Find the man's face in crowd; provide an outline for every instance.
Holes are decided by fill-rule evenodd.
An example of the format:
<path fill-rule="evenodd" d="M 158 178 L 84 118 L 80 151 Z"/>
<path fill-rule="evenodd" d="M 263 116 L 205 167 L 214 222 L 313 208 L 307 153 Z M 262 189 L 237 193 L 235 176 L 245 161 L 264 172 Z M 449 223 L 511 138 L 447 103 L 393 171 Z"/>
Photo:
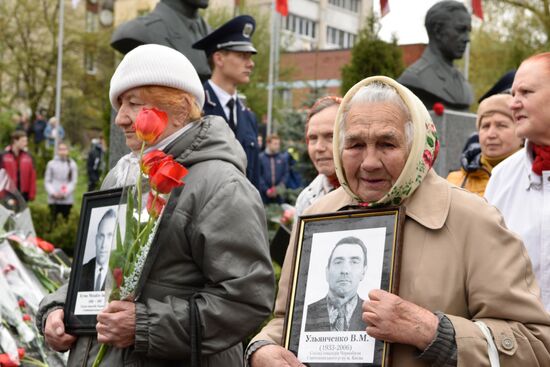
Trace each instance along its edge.
<path fill-rule="evenodd" d="M 401 173 L 408 157 L 408 150 L 405 131 L 406 118 L 399 108 L 390 103 L 357 103 L 353 104 L 346 118 L 343 147 L 341 157 L 345 173 L 350 189 L 364 201 L 369 202 L 377 201 L 387 194 Z"/>
<path fill-rule="evenodd" d="M 109 256 L 115 231 L 115 226 L 116 218 L 111 216 L 103 219 L 98 226 L 98 230 L 96 234 L 96 264 L 103 266 L 107 263 Z"/>
<path fill-rule="evenodd" d="M 514 119 L 516 123 L 516 135 L 522 138 L 526 138 L 533 143 L 541 145 L 550 146 L 550 73 L 546 63 L 539 60 L 526 62 L 522 64 L 516 73 L 512 88 L 513 101 L 510 107 L 513 112 Z"/>
<path fill-rule="evenodd" d="M 223 50 L 215 53 L 215 66 L 222 75 L 233 83 L 238 85 L 242 84 L 246 84 L 250 82 L 250 77 L 255 64 L 252 58 L 253 54 L 249 52 Z"/>
<path fill-rule="evenodd" d="M 440 27 L 440 32 L 437 36 L 437 45 L 443 54 L 444 57 L 449 60 L 453 60 L 462 58 L 469 40 L 470 40 L 469 35 L 471 31 L 471 17 L 466 11 L 454 11 L 452 14 L 451 20 Z"/>
<path fill-rule="evenodd" d="M 335 174 L 335 170 L 333 158 L 333 151 L 332 147 L 334 123 L 338 109 L 338 105 L 334 105 L 324 109 L 312 116 L 308 124 L 307 138 L 308 144 L 308 154 L 318 173 L 323 174 L 327 176 L 331 176 Z"/>
<path fill-rule="evenodd" d="M 280 144 L 280 139 L 271 139 L 269 143 L 268 142 L 268 147 L 271 153 L 277 153 L 280 151 L 280 147 L 281 143 Z"/>
<path fill-rule="evenodd" d="M 343 298 L 348 298 L 357 293 L 358 286 L 363 279 L 365 274 L 366 268 L 364 261 L 364 254 L 360 246 L 356 244 L 341 244 L 334 249 L 332 256 L 326 270 L 326 279 L 329 285 L 329 291 L 334 297 Z"/>
<path fill-rule="evenodd" d="M 14 141 L 12 145 L 13 147 L 14 148 L 18 150 L 24 150 L 28 145 L 28 138 L 25 136 L 22 137 Z"/>

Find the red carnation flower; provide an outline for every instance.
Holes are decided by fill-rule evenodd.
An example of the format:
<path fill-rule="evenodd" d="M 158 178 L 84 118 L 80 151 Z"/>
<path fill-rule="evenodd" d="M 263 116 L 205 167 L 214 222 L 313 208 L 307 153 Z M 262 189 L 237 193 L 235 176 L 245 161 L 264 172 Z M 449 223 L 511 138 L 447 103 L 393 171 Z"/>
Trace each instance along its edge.
<path fill-rule="evenodd" d="M 442 116 L 444 112 L 445 108 L 443 104 L 439 102 L 435 102 L 432 108 L 434 112 L 437 116 Z"/>

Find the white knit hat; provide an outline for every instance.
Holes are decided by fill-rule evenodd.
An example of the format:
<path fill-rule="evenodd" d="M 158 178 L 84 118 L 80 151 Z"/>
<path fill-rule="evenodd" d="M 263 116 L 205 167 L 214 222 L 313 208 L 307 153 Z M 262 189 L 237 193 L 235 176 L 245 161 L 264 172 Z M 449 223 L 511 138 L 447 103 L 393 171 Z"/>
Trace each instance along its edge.
<path fill-rule="evenodd" d="M 154 44 L 146 44 L 138 47 L 127 53 L 116 69 L 111 79 L 109 95 L 111 104 L 116 111 L 121 107 L 118 98 L 121 94 L 133 88 L 149 85 L 153 85 L 170 87 L 182 90 L 195 96 L 198 107 L 202 110 L 205 98 L 203 86 L 195 69 L 189 60 L 180 52 L 165 46 Z"/>

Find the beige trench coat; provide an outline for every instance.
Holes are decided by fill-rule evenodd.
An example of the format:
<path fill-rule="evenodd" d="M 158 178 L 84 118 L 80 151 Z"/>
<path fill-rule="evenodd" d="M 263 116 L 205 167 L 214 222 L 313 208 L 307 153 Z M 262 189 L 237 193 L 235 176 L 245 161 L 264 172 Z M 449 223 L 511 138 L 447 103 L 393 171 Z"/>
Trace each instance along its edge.
<path fill-rule="evenodd" d="M 405 202 L 406 212 L 399 290 L 401 297 L 432 311 L 443 311 L 455 327 L 458 355 L 458 366 L 471 367 L 489 366 L 486 339 L 472 320 L 483 320 L 491 330 L 500 356 L 500 366 L 520 366 L 525 367 L 550 366 L 550 315 L 545 310 L 540 300 L 540 290 L 535 280 L 527 253 L 520 239 L 507 229 L 499 212 L 479 197 L 451 185 L 431 170 L 413 195 Z M 295 236 L 294 232 L 282 271 L 275 309 L 275 316 L 252 341 L 270 340 L 282 345 L 282 334 L 290 280 Z M 341 188 L 318 200 L 305 214 L 333 212 L 355 201 Z M 428 366 L 429 364 L 416 358 L 419 351 L 410 346 L 395 344 L 391 349 L 393 366 L 405 367 Z"/>

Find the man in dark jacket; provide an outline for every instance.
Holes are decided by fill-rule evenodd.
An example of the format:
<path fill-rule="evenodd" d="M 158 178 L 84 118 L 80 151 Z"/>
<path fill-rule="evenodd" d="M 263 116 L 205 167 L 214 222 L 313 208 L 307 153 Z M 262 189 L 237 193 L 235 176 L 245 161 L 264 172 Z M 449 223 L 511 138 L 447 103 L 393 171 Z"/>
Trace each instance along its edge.
<path fill-rule="evenodd" d="M 260 165 L 260 179 L 259 183 L 260 191 L 264 203 L 283 203 L 283 198 L 280 194 L 280 191 L 285 188 L 285 184 L 288 177 L 290 168 L 289 166 L 288 153 L 280 151 L 281 142 L 279 136 L 275 134 L 272 134 L 267 137 L 267 145 L 265 151 L 261 153 L 259 157 Z"/>
<path fill-rule="evenodd" d="M 229 21 L 193 45 L 197 49 L 204 50 L 208 58 L 212 73 L 211 79 L 203 84 L 206 97 L 204 108 L 205 115 L 218 115 L 225 119 L 244 149 L 247 159 L 246 176 L 259 190 L 259 164 L 258 160 L 259 146 L 257 138 L 258 134 L 258 126 L 255 114 L 248 108 L 244 104 L 237 92 L 237 85 L 249 84 L 251 73 L 254 67 L 252 55 L 258 53 L 250 41 L 255 28 L 255 21 L 251 16 L 243 15 Z"/>
<path fill-rule="evenodd" d="M 101 136 L 100 138 L 92 139 L 92 143 L 88 154 L 87 161 L 88 187 L 88 191 L 93 191 L 97 189 L 101 175 L 103 167 L 103 139 Z"/>
<path fill-rule="evenodd" d="M 362 308 L 363 300 L 358 296 L 357 291 L 360 282 L 364 279 L 367 267 L 367 249 L 363 242 L 357 237 L 348 236 L 338 241 L 331 253 L 326 268 L 326 278 L 329 285 L 329 290 L 327 296 L 309 305 L 307 309 L 307 315 L 305 331 L 366 331 L 366 325 L 362 319 Z"/>

